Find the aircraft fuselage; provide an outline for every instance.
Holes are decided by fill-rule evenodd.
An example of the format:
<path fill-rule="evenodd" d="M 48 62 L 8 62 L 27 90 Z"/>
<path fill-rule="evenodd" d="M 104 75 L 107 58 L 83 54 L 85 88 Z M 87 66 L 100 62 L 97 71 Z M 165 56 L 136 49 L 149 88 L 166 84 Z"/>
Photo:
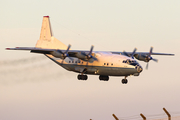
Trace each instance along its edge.
<path fill-rule="evenodd" d="M 60 65 L 67 70 L 79 73 L 90 74 L 96 75 L 113 76 L 126 76 L 133 75 L 138 76 L 141 71 L 142 73 L 142 68 L 140 64 L 135 60 L 129 57 L 122 55 L 113 54 L 108 52 L 94 52 L 94 56 L 98 59 L 95 59 L 97 60 L 91 59 L 87 61 L 84 61 L 80 59 L 72 57 L 67 57 L 67 58 L 63 60 L 59 58 L 50 58 L 54 61 L 56 61 L 56 63 Z"/>

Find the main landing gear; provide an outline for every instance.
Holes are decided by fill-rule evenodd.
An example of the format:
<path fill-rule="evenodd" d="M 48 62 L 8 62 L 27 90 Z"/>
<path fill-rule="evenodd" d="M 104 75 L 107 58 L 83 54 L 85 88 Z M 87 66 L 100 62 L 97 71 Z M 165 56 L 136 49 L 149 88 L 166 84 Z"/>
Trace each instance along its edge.
<path fill-rule="evenodd" d="M 78 80 L 87 80 L 88 78 L 88 76 L 86 75 L 81 75 L 81 74 L 77 76 Z"/>
<path fill-rule="evenodd" d="M 83 74 L 88 70 L 86 68 L 77 76 L 78 80 L 87 80 L 88 78 L 88 76 Z"/>
<path fill-rule="evenodd" d="M 78 80 L 87 80 L 88 78 L 88 76 L 86 75 L 80 74 L 77 76 Z M 108 81 L 109 80 L 109 76 L 100 75 L 99 78 L 99 80 L 104 81 Z M 127 84 L 128 82 L 127 78 L 126 80 L 127 76 L 126 75 L 124 79 L 122 79 L 122 84 Z"/>
<path fill-rule="evenodd" d="M 125 79 L 122 79 L 122 84 L 127 84 L 128 82 L 127 78 L 126 80 L 127 76 L 125 76 Z"/>
<path fill-rule="evenodd" d="M 105 76 L 101 75 L 99 76 L 99 80 L 106 81 L 110 80 L 109 79 L 109 76 Z"/>

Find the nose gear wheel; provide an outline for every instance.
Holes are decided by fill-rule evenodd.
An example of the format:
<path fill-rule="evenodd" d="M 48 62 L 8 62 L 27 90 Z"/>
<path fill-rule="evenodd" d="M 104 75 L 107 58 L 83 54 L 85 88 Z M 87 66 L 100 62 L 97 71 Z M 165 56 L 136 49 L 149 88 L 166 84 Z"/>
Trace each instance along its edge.
<path fill-rule="evenodd" d="M 128 82 L 128 80 L 126 79 L 122 79 L 122 84 L 127 84 Z"/>
<path fill-rule="evenodd" d="M 128 82 L 127 78 L 126 80 L 127 76 L 126 75 L 124 79 L 122 79 L 122 84 L 127 84 Z"/>

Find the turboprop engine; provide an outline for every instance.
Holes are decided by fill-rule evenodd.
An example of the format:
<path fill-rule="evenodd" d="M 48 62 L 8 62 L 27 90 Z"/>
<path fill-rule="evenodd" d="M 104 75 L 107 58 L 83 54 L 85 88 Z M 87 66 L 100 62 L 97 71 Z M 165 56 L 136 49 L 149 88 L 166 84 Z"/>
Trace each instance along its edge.
<path fill-rule="evenodd" d="M 148 64 L 150 60 L 152 60 L 156 62 L 158 62 L 158 60 L 151 57 L 152 52 L 153 48 L 152 46 L 150 49 L 150 51 L 148 55 L 142 54 L 135 54 L 134 57 L 139 60 L 146 62 L 147 62 L 146 69 L 148 69 Z"/>
<path fill-rule="evenodd" d="M 148 59 L 148 56 L 143 54 L 135 54 L 134 57 L 139 60 L 141 61 L 148 62 L 149 62 L 150 59 Z"/>
<path fill-rule="evenodd" d="M 142 54 L 135 54 L 134 57 L 139 60 L 146 62 L 149 62 L 151 60 L 155 61 L 156 63 L 158 60 L 151 57 L 152 52 L 153 48 L 152 46 L 148 55 Z"/>
<path fill-rule="evenodd" d="M 83 60 L 87 61 L 88 59 L 87 55 L 83 52 L 78 52 L 76 55 L 76 57 L 82 60 Z"/>
<path fill-rule="evenodd" d="M 68 57 L 68 52 L 71 46 L 70 44 L 65 52 L 63 52 L 60 50 L 53 51 L 51 54 L 55 57 L 59 58 L 64 59 L 67 57 Z"/>
<path fill-rule="evenodd" d="M 89 53 L 82 52 L 78 52 L 76 55 L 76 57 L 82 60 L 87 61 L 91 59 L 92 57 L 93 59 L 92 53 L 94 46 L 91 46 L 91 48 L 89 52 Z"/>

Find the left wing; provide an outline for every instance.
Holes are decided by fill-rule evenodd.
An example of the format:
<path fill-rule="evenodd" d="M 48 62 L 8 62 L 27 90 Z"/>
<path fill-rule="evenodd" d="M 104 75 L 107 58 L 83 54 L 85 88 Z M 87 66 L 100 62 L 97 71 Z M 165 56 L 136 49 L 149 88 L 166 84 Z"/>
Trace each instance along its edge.
<path fill-rule="evenodd" d="M 151 55 L 161 55 L 174 56 L 174 54 L 166 53 L 153 53 L 152 51 Z M 137 52 L 133 55 L 140 55 L 140 54 L 144 55 L 148 55 L 150 53 L 148 52 Z M 113 54 L 120 54 L 125 55 L 124 52 L 110 52 Z M 128 56 L 131 56 L 132 52 L 126 52 L 130 55 Z"/>
<path fill-rule="evenodd" d="M 139 60 L 142 61 L 147 62 L 147 63 L 151 60 L 156 61 L 154 62 L 158 62 L 158 59 L 156 59 L 150 56 L 153 55 L 163 55 L 174 56 L 174 54 L 166 53 L 153 53 L 152 50 L 153 52 L 153 47 L 151 47 L 149 52 L 134 52 L 136 51 L 136 47 L 133 52 L 124 52 L 126 51 L 122 52 L 111 52 L 114 54 L 122 54 L 127 56 L 130 57 L 134 58 L 134 57 Z M 148 63 L 147 66 L 146 68 L 148 68 Z"/>

